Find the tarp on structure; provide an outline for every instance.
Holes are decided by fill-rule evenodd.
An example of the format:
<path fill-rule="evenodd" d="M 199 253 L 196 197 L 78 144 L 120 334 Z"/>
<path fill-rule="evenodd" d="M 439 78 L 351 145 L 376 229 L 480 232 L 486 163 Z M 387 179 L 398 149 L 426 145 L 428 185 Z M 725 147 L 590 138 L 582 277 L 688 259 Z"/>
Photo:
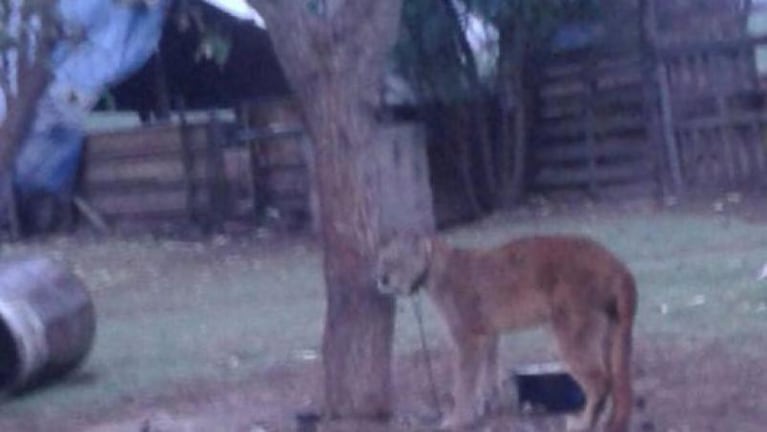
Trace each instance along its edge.
<path fill-rule="evenodd" d="M 157 46 L 169 0 L 60 0 L 58 6 L 63 26 L 69 33 L 81 35 L 76 41 L 59 43 L 54 51 L 52 61 L 54 78 L 39 104 L 30 135 L 21 147 L 15 166 L 15 186 L 21 194 L 35 192 L 60 193 L 71 189 L 78 167 L 84 138 L 83 125 L 86 116 L 107 86 L 126 77 L 146 62 Z"/>
<path fill-rule="evenodd" d="M 69 33 L 83 35 L 74 42 L 61 42 L 54 51 L 52 61 L 54 72 L 54 80 L 39 103 L 36 116 L 30 135 L 21 147 L 15 165 L 15 186 L 20 194 L 41 192 L 59 194 L 72 188 L 79 164 L 84 138 L 84 120 L 106 88 L 124 79 L 142 66 L 156 49 L 162 33 L 163 21 L 171 0 L 58 0 L 58 10 L 63 26 Z M 243 0 L 203 0 L 240 19 L 251 21 L 257 26 L 264 27 L 262 17 Z"/>

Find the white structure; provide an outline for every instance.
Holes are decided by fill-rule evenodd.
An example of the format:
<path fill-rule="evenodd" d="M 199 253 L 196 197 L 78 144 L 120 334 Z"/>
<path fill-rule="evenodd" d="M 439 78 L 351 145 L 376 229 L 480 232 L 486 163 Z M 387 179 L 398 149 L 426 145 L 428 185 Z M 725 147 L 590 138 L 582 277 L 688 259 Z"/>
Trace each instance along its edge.
<path fill-rule="evenodd" d="M 244 0 L 202 0 L 207 3 L 224 11 L 235 17 L 240 19 L 253 21 L 255 25 L 261 28 L 265 28 L 265 23 L 261 15 Z"/>

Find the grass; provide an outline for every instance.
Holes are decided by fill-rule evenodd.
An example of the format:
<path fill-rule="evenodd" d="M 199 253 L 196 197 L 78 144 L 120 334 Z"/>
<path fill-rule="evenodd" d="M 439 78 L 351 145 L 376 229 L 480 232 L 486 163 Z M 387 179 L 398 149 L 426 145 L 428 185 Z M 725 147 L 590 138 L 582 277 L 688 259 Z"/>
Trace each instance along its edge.
<path fill-rule="evenodd" d="M 301 352 L 319 349 L 324 309 L 320 254 L 315 246 L 301 240 L 273 244 L 265 240 L 216 238 L 206 242 L 186 242 L 140 238 L 126 239 L 62 238 L 2 247 L 0 257 L 45 253 L 70 262 L 92 290 L 98 313 L 98 333 L 95 348 L 83 370 L 71 380 L 4 403 L 0 409 L 3 417 L 38 415 L 58 416 L 83 411 L 96 412 L 116 406 L 122 401 L 162 394 L 171 386 L 191 382 L 231 382 L 274 365 L 300 361 Z M 765 283 L 756 281 L 758 271 L 767 259 L 767 232 L 763 227 L 716 215 L 641 212 L 630 214 L 587 214 L 576 217 L 517 218 L 502 215 L 445 234 L 455 243 L 474 246 L 495 244 L 511 237 L 540 232 L 574 232 L 589 235 L 605 243 L 630 265 L 639 282 L 640 304 L 637 326 L 638 338 L 684 336 L 694 331 L 701 337 L 736 345 L 749 335 L 767 334 L 767 295 Z M 417 345 L 417 328 L 408 304 L 400 303 L 396 345 L 401 353 Z M 438 338 L 441 330 L 432 310 L 427 307 L 427 330 L 432 338 Z M 537 338 L 524 336 L 514 343 L 514 350 L 524 349 L 529 344 L 541 344 Z"/>

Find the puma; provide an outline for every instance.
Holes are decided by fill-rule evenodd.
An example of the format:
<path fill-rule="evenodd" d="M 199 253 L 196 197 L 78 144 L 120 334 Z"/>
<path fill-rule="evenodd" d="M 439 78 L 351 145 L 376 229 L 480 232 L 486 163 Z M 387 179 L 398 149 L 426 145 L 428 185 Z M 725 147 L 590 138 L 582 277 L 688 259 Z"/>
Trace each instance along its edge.
<path fill-rule="evenodd" d="M 400 236 L 385 244 L 379 252 L 376 264 L 376 274 L 379 291 L 384 294 L 407 295 L 423 290 L 434 304 L 446 323 L 453 345 L 453 407 L 441 424 L 443 428 L 452 429 L 466 427 L 477 421 L 498 395 L 500 383 L 497 368 L 499 336 L 502 332 L 523 329 L 547 324 L 553 333 L 561 356 L 568 370 L 584 391 L 586 402 L 582 412 L 567 418 L 567 431 L 592 431 L 606 412 L 608 399 L 612 404 L 605 432 L 627 432 L 632 408 L 631 363 L 632 330 L 637 300 L 634 278 L 625 265 L 606 249 L 588 238 L 561 235 L 522 237 L 490 250 L 462 249 L 453 247 L 436 237 Z"/>

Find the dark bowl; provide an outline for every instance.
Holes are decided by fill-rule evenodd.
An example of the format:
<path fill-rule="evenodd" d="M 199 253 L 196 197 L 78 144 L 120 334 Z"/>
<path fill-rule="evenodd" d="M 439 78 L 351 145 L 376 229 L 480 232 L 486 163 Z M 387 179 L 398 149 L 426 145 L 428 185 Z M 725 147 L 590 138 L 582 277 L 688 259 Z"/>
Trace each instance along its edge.
<path fill-rule="evenodd" d="M 517 390 L 519 409 L 524 412 L 549 413 L 562 413 L 579 411 L 585 405 L 585 396 L 578 384 L 560 363 L 542 363 L 521 367 L 512 371 L 513 380 Z"/>

